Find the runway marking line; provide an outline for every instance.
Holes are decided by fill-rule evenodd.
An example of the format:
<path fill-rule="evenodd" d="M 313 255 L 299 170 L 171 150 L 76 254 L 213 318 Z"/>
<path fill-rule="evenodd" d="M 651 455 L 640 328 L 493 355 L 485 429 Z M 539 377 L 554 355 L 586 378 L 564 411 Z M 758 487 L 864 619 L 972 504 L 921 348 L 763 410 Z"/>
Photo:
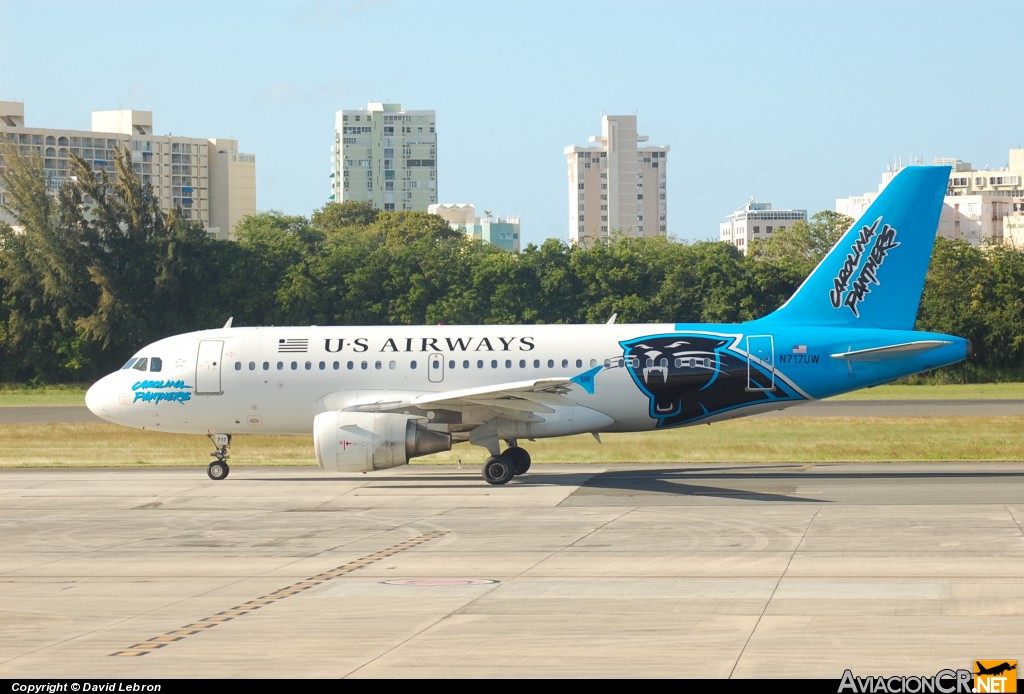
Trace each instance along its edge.
<path fill-rule="evenodd" d="M 241 604 L 208 617 L 201 619 L 111 654 L 120 657 L 139 657 L 203 631 L 242 616 L 246 616 L 266 606 L 274 604 L 283 599 L 320 585 L 333 578 L 337 578 L 447 534 L 447 531 L 434 531 L 403 542 L 321 573 Z"/>

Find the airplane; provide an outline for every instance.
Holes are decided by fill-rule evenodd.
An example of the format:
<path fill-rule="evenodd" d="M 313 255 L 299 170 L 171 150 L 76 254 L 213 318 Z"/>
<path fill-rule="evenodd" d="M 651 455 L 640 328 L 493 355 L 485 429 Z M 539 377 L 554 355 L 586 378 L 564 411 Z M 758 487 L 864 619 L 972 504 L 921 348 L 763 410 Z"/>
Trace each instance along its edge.
<path fill-rule="evenodd" d="M 1009 671 L 1016 669 L 1016 663 L 1012 665 L 1007 661 L 989 668 L 985 668 L 980 661 L 976 661 L 976 665 L 977 671 L 973 674 L 982 675 L 990 675 L 997 676 Z"/>
<path fill-rule="evenodd" d="M 216 481 L 228 477 L 231 437 L 248 434 L 312 434 L 317 465 L 328 472 L 381 471 L 465 442 L 487 449 L 482 471 L 485 482 L 500 486 L 529 470 L 532 458 L 519 441 L 587 433 L 633 432 L 710 423 L 775 410 L 876 385 L 964 360 L 970 355 L 970 342 L 962 337 L 913 331 L 950 167 L 911 166 L 900 172 L 783 306 L 767 316 L 739 324 L 615 324 L 559 325 L 231 327 L 193 332 L 162 339 L 139 350 L 121 369 L 100 379 L 86 393 L 87 408 L 105 420 L 140 429 L 209 435 L 215 447 L 207 474 Z"/>

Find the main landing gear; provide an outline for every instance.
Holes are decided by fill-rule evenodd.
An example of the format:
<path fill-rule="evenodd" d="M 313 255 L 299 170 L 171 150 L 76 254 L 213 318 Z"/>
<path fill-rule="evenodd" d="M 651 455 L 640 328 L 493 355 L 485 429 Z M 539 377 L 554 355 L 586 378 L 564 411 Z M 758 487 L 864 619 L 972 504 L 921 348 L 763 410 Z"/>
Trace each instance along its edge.
<path fill-rule="evenodd" d="M 483 466 L 483 476 L 486 482 L 493 485 L 503 485 L 510 481 L 514 476 L 523 475 L 530 469 L 531 461 L 529 453 L 524 449 L 518 446 L 516 440 L 506 440 L 509 446 L 504 452 L 498 455 L 493 455 L 486 460 Z"/>
<path fill-rule="evenodd" d="M 216 449 L 211 455 L 216 459 L 208 465 L 208 476 L 213 480 L 222 480 L 226 478 L 230 471 L 228 463 L 229 454 L 228 449 L 230 445 L 231 436 L 226 434 L 207 434 Z"/>

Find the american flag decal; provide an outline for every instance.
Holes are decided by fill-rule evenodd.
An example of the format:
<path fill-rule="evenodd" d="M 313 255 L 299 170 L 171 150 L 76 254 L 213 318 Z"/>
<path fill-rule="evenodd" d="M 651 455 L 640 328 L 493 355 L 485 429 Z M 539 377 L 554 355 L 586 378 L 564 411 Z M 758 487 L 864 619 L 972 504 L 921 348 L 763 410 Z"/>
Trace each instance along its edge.
<path fill-rule="evenodd" d="M 308 350 L 308 339 L 303 338 L 289 339 L 278 339 L 278 353 L 306 353 Z"/>
<path fill-rule="evenodd" d="M 794 345 L 792 351 L 793 354 L 807 354 L 807 345 L 800 345 Z"/>

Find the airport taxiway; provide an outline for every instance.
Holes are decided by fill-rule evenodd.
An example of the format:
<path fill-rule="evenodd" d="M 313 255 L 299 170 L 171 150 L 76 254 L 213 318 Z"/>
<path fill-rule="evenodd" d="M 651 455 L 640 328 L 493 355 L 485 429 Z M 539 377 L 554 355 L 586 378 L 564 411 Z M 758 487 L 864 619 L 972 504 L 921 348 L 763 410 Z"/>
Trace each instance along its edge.
<path fill-rule="evenodd" d="M 974 659 L 1021 659 L 1024 648 L 1024 464 L 942 464 L 543 466 L 501 488 L 482 483 L 478 467 L 409 466 L 365 475 L 327 475 L 314 469 L 234 467 L 228 480 L 212 482 L 202 469 L 0 470 L 0 678 L 557 677 L 839 678 L 847 667 L 857 675 L 932 674 L 943 668 L 969 668 Z"/>

